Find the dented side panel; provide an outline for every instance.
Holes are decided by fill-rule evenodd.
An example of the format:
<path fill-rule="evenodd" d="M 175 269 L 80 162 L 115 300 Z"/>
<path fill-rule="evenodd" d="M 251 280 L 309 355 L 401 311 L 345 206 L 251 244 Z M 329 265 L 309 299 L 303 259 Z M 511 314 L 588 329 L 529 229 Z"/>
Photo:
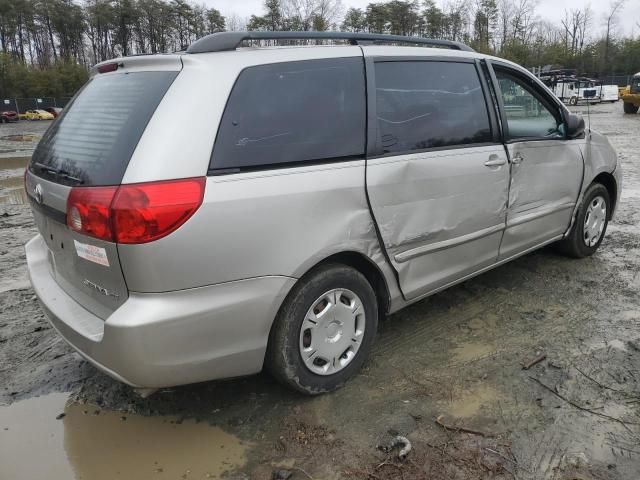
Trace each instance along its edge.
<path fill-rule="evenodd" d="M 518 142 L 507 144 L 510 159 L 518 158 L 519 163 L 513 163 L 511 169 L 512 173 L 506 229 L 500 250 L 500 259 L 507 258 L 524 250 L 563 234 L 571 223 L 572 216 L 580 191 L 583 175 L 583 161 L 580 149 L 581 140 L 556 140 Z"/>
<path fill-rule="evenodd" d="M 118 245 L 126 280 L 130 290 L 138 292 L 161 292 L 208 285 L 261 276 L 282 276 L 298 278 L 317 263 L 333 254 L 350 251 L 360 253 L 372 260 L 385 273 L 384 261 L 366 199 L 364 185 L 365 160 L 208 177 L 203 205 L 180 229 L 157 241 L 139 245 Z M 390 272 L 387 284 L 392 288 L 393 274 Z"/>
<path fill-rule="evenodd" d="M 388 255 L 399 276 L 401 289 L 407 299 L 415 298 L 496 261 L 500 242 L 505 223 L 509 173 L 505 150 L 502 145 L 490 145 L 370 159 L 367 166 L 367 185 L 372 210 Z M 489 161 L 503 165 L 484 165 Z"/>

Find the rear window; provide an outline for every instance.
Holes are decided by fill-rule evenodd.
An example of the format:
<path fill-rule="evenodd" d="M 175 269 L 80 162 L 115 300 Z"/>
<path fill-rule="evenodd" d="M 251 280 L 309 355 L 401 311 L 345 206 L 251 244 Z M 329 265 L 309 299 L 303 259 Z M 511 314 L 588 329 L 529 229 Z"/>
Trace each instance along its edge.
<path fill-rule="evenodd" d="M 377 121 L 384 153 L 399 153 L 438 147 L 490 142 L 492 138 L 486 103 L 475 66 L 471 63 L 440 62 L 430 61 L 409 61 L 405 62 L 381 62 L 375 64 Z"/>
<path fill-rule="evenodd" d="M 78 95 L 46 132 L 34 153 L 30 166 L 31 172 L 55 182 L 72 185 L 115 185 L 121 183 L 126 168 L 136 146 L 150 118 L 178 72 L 134 72 L 121 74 L 98 75 L 88 82 Z"/>
<path fill-rule="evenodd" d="M 362 58 L 342 58 L 280 63 L 247 68 L 240 75 L 232 91 L 220 124 L 210 166 L 211 170 L 242 170 L 266 166 L 337 159 L 363 155 L 365 148 L 365 101 L 364 68 Z"/>

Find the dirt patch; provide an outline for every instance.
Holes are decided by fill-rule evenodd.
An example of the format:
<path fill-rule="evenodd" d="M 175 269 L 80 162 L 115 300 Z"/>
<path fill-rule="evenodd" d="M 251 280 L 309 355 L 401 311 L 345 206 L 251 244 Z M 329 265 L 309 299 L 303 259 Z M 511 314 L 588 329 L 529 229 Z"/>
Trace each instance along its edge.
<path fill-rule="evenodd" d="M 486 385 L 479 385 L 473 389 L 462 392 L 451 402 L 446 407 L 448 414 L 457 418 L 464 418 L 473 417 L 479 414 L 483 408 L 489 405 L 495 404 L 499 398 L 499 394 L 493 387 Z"/>

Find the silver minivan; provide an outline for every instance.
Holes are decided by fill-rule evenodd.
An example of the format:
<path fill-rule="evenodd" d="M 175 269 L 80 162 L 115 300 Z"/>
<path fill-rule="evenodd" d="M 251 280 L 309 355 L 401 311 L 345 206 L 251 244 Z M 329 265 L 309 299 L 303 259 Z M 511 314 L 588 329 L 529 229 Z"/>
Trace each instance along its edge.
<path fill-rule="evenodd" d="M 511 62 L 481 54 L 456 42 L 366 34 L 302 32 L 228 32 L 206 36 L 181 53 L 121 58 L 94 66 L 90 79 L 44 135 L 25 174 L 25 185 L 39 232 L 25 247 L 32 285 L 52 325 L 67 342 L 100 370 L 134 387 L 156 388 L 252 374 L 266 367 L 277 379 L 306 394 L 335 390 L 360 369 L 374 341 L 379 318 L 551 242 L 571 257 L 585 257 L 597 251 L 621 194 L 621 168 L 606 137 L 585 129 L 584 120 L 572 113 L 532 74 Z"/>

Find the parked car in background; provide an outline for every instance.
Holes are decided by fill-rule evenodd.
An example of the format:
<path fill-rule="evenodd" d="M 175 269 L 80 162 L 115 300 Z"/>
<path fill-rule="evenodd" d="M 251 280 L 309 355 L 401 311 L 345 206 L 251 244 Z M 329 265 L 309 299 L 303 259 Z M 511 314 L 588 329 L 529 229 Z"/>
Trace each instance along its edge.
<path fill-rule="evenodd" d="M 157 388 L 257 373 L 265 366 L 282 383 L 310 395 L 334 390 L 359 371 L 372 347 L 380 317 L 550 243 L 566 254 L 579 259 L 596 253 L 620 198 L 622 171 L 608 138 L 592 130 L 586 136 L 584 119 L 570 112 L 539 79 L 517 64 L 473 51 L 469 46 L 450 41 L 342 32 L 223 32 L 199 39 L 183 53 L 122 58 L 97 64 L 87 85 L 43 136 L 26 171 L 25 186 L 39 234 L 26 244 L 27 265 L 34 290 L 55 330 L 84 357 L 112 377 L 137 387 Z M 241 49 L 244 40 L 345 39 L 350 45 Z"/>
<path fill-rule="evenodd" d="M 4 111 L 0 113 L 0 123 L 10 123 L 17 122 L 20 120 L 16 111 Z"/>
<path fill-rule="evenodd" d="M 56 107 L 49 107 L 44 109 L 47 112 L 53 115 L 55 119 L 56 118 L 57 118 L 62 111 L 62 108 Z"/>
<path fill-rule="evenodd" d="M 600 98 L 602 102 L 617 102 L 619 99 L 619 91 L 617 85 L 603 85 L 600 92 Z"/>
<path fill-rule="evenodd" d="M 39 109 L 34 110 L 30 110 L 26 111 L 24 115 L 24 119 L 33 121 L 34 120 L 53 120 L 55 116 L 45 110 Z"/>

